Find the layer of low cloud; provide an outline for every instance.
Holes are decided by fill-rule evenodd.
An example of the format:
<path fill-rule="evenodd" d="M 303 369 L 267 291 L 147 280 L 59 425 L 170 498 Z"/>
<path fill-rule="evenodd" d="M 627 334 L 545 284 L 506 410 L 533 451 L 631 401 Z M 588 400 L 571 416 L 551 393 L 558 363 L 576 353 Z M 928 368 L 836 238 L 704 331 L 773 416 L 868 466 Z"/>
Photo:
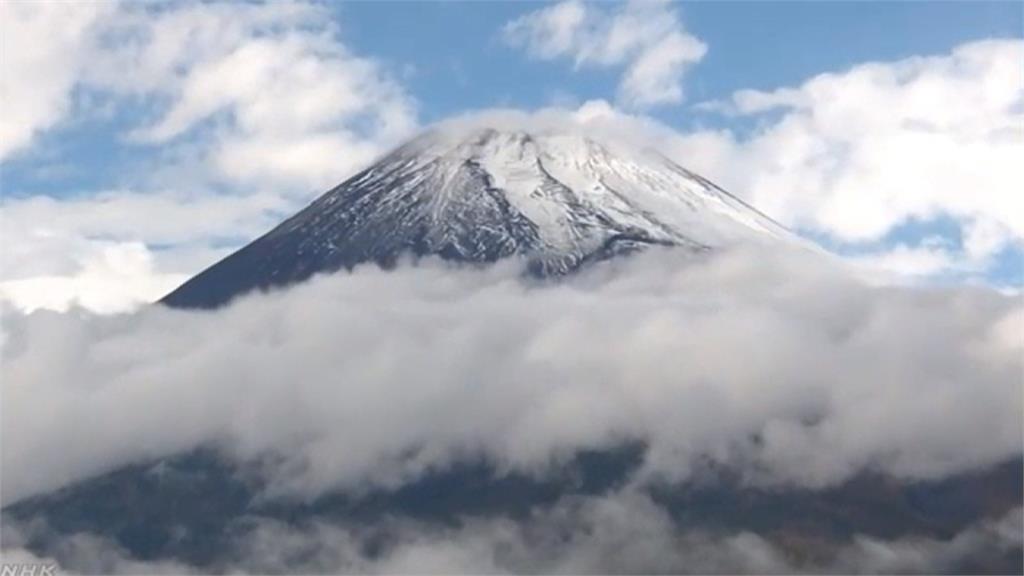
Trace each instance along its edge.
<path fill-rule="evenodd" d="M 696 37 L 686 32 L 674 7 L 667 3 L 638 1 L 610 7 L 569 0 L 527 14 L 507 24 L 504 29 L 504 38 L 511 45 L 525 49 L 532 56 L 543 60 L 572 59 L 577 67 L 626 67 L 619 85 L 619 99 L 627 106 L 640 108 L 682 102 L 684 95 L 682 80 L 687 69 L 702 59 L 708 47 Z"/>
<path fill-rule="evenodd" d="M 683 481 L 708 461 L 739 470 L 748 483 L 823 487 L 870 469 L 903 478 L 939 478 L 1021 455 L 1023 313 L 1019 301 L 990 290 L 870 288 L 814 255 L 740 250 L 698 259 L 667 250 L 609 263 L 557 285 L 533 285 L 510 263 L 486 270 L 454 270 L 437 263 L 385 272 L 371 267 L 315 280 L 289 290 L 245 298 L 223 310 L 199 313 L 153 307 L 128 315 L 98 317 L 85 313 L 5 313 L 3 352 L 3 500 L 8 503 L 135 461 L 216 443 L 241 462 L 270 457 L 282 465 L 271 471 L 270 493 L 312 496 L 336 489 L 399 485 L 466 457 L 484 457 L 502 469 L 538 474 L 575 451 L 640 439 L 650 446 L 640 477 Z"/>
<path fill-rule="evenodd" d="M 524 519 L 490 518 L 465 518 L 460 526 L 446 527 L 396 519 L 371 524 L 349 525 L 316 521 L 297 525 L 262 519 L 250 521 L 229 548 L 221 551 L 214 568 L 225 573 L 356 573 L 361 574 L 554 573 L 578 574 L 593 573 L 752 573 L 765 574 L 808 573 L 949 573 L 979 566 L 1002 566 L 998 559 L 1022 546 L 1022 510 L 1018 508 L 998 517 L 981 520 L 945 540 L 923 537 L 905 537 L 888 541 L 858 535 L 850 541 L 820 541 L 801 559 L 771 540 L 750 532 L 727 534 L 679 529 L 659 506 L 648 497 L 627 489 L 607 496 L 567 498 Z M 145 562 L 132 558 L 116 545 L 87 533 L 56 537 L 54 558 L 40 557 L 20 547 L 28 534 L 38 538 L 47 527 L 32 523 L 23 527 L 5 526 L 3 562 L 54 563 L 65 573 L 141 574 L 156 573 L 201 573 L 194 567 L 173 559 Z"/>

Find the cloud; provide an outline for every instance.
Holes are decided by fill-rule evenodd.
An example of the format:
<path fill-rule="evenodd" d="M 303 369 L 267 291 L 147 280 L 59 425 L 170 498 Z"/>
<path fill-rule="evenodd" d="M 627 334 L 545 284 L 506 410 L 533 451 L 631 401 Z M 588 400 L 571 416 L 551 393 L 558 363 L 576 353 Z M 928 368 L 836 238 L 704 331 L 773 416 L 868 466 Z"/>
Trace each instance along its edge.
<path fill-rule="evenodd" d="M 762 135 L 772 133 L 774 124 L 766 123 L 764 130 L 744 138 L 728 130 L 681 132 L 644 115 L 627 112 L 603 100 L 591 100 L 574 109 L 550 108 L 527 112 L 516 110 L 489 110 L 467 114 L 447 121 L 483 124 L 509 130 L 559 131 L 582 132 L 594 138 L 623 142 L 633 147 L 655 149 L 681 165 L 726 187 L 731 192 L 745 198 L 760 209 L 761 203 L 772 204 L 761 197 L 752 198 L 759 189 L 759 182 L 771 180 L 778 150 L 761 144 Z M 970 218 L 943 208 L 943 199 L 936 196 L 933 216 L 952 223 L 952 233 L 938 225 L 931 232 L 923 216 L 894 210 L 884 217 L 891 219 L 882 236 L 868 240 L 846 239 L 835 234 L 822 223 L 811 225 L 776 212 L 770 214 L 807 235 L 825 241 L 827 246 L 862 271 L 865 276 L 877 283 L 925 283 L 941 278 L 983 282 L 1001 251 L 1022 246 L 1022 237 L 1012 232 L 1004 222 L 1008 217 L 994 208 L 990 214 L 980 208 Z M 931 175 L 920 173 L 896 174 L 906 185 L 931 191 Z M 1016 182 L 1015 168 L 1011 167 L 1002 176 L 1009 179 L 991 194 L 1003 194 L 992 206 L 1016 201 L 1006 186 Z M 823 152 L 835 163 L 837 171 L 852 172 L 857 167 L 846 165 L 843 155 Z M 795 198 L 793 202 L 827 202 L 830 189 L 821 188 L 821 198 Z M 926 231 L 920 239 L 899 237 L 903 230 L 916 228 Z M 970 170 L 970 158 L 949 158 L 947 163 L 960 165 L 957 169 Z M 808 146 L 823 147 L 815 135 L 808 134 L 803 136 Z M 889 208 L 881 203 L 876 208 L 884 213 Z M 735 170 L 736 166 L 749 166 L 751 170 Z M 874 177 L 885 180 L 886 174 L 878 173 Z"/>
<path fill-rule="evenodd" d="M 945 240 L 940 237 L 933 237 L 916 246 L 909 246 L 905 244 L 898 244 L 881 252 L 873 252 L 853 256 L 848 259 L 855 265 L 864 269 L 866 275 L 887 275 L 895 278 L 895 282 L 908 277 L 919 278 L 928 278 L 955 269 L 958 265 L 957 258 Z M 878 278 L 885 283 L 889 278 Z"/>
<path fill-rule="evenodd" d="M 800 96 L 797 89 L 781 89 L 770 93 L 740 92 L 728 106 L 747 113 L 792 105 L 777 121 L 745 138 L 727 131 L 680 133 L 645 116 L 626 113 L 601 100 L 586 102 L 578 110 L 488 111 L 453 121 L 487 122 L 499 127 L 583 131 L 642 147 L 654 147 L 680 163 L 726 186 L 791 225 L 821 235 L 876 282 L 920 282 L 943 275 L 965 278 L 984 277 L 997 254 L 1008 246 L 1021 246 L 1021 231 L 1015 231 L 1016 196 L 1008 187 L 1021 180 L 1018 168 L 1000 160 L 1002 148 L 1017 146 L 997 138 L 989 145 L 995 153 L 976 162 L 971 154 L 943 156 L 941 169 L 903 161 L 891 165 L 863 163 L 851 150 L 871 149 L 872 143 L 847 134 L 841 146 L 827 140 L 835 131 L 810 130 L 794 131 L 786 126 L 812 126 L 815 118 L 828 116 L 829 99 L 815 100 Z M 3 202 L 5 244 L 3 281 L 27 279 L 32 273 L 42 276 L 54 297 L 38 298 L 34 288 L 1 291 L 18 306 L 20 294 L 33 294 L 23 308 L 52 302 L 61 309 L 73 300 L 84 301 L 76 291 L 58 293 L 82 283 L 52 276 L 74 277 L 94 262 L 103 261 L 112 241 L 147 244 L 157 274 L 190 275 L 271 226 L 278 219 L 300 205 L 299 197 L 273 190 L 240 195 L 104 192 L 91 197 L 8 199 Z M 989 121 L 991 130 L 1013 121 L 1015 112 L 999 108 L 1013 99 L 1012 83 L 997 82 L 1001 63 L 1017 44 L 988 42 L 959 48 L 953 54 L 990 51 L 992 65 L 980 71 L 958 64 L 957 56 L 922 58 L 896 63 L 863 65 L 870 69 L 900 70 L 900 80 L 872 99 L 893 98 L 894 115 L 874 122 L 906 128 L 908 107 L 900 105 L 906 92 L 942 94 L 965 89 L 960 74 L 992 88 L 990 113 L 975 116 L 978 126 Z M 861 178 L 869 179 L 860 195 L 870 206 L 866 219 L 885 222 L 870 240 L 845 237 L 816 211 L 835 202 L 835 194 L 842 194 Z M 922 241 L 892 239 L 888 236 L 929 216 L 953 217 L 959 237 L 931 235 Z M 125 303 L 100 308 L 122 310 L 162 295 L 168 280 L 145 281 Z M 973 174 L 974 183 L 948 180 L 936 188 L 933 175 L 947 169 L 954 173 Z M 950 119 L 962 111 L 926 110 L 934 125 L 965 125 Z M 935 130 L 928 137 L 959 147 L 956 131 Z M 843 83 L 850 73 L 825 75 L 804 85 Z M 787 152 L 795 148 L 821 150 L 820 158 Z M 885 195 L 896 185 L 900 191 L 899 202 Z M 795 184 L 802 177 L 816 186 Z M 829 181 L 824 172 L 844 176 Z M 150 129 L 167 124 L 163 120 L 150 124 Z M 281 153 L 278 162 L 287 162 L 288 154 Z"/>
<path fill-rule="evenodd" d="M 0 5 L 0 51 L 3 55 L 0 77 L 0 106 L 4 111 L 0 123 L 0 160 L 29 147 L 40 133 L 55 126 L 67 117 L 72 107 L 71 93 L 85 59 L 81 46 L 89 42 L 95 26 L 110 10 L 111 5 L 101 2 L 64 5 L 45 2 L 5 2 Z"/>
<path fill-rule="evenodd" d="M 229 549 L 218 551 L 217 572 L 255 574 L 278 573 L 440 574 L 467 573 L 688 573 L 692 574 L 737 573 L 781 574 L 792 573 L 938 573 L 961 572 L 971 567 L 1006 566 L 997 559 L 1021 548 L 1021 508 L 972 524 L 945 540 L 925 537 L 905 537 L 888 541 L 859 536 L 849 541 L 822 540 L 812 543 L 813 549 L 794 556 L 782 541 L 748 532 L 728 533 L 679 528 L 659 505 L 647 496 L 628 489 L 604 496 L 565 498 L 546 509 L 539 509 L 524 518 L 468 518 L 453 527 L 396 519 L 354 525 L 321 521 L 295 524 L 255 518 L 239 529 Z M 196 568 L 171 560 L 143 562 L 132 558 L 112 543 L 85 533 L 57 538 L 55 559 L 39 558 L 20 547 L 29 536 L 45 535 L 45 526 L 31 525 L 19 528 L 6 525 L 4 561 L 58 562 L 62 572 L 121 574 L 162 573 L 197 573 Z"/>
<path fill-rule="evenodd" d="M 0 298 L 25 309 L 44 307 L 63 309 L 75 302 L 96 311 L 122 311 L 159 297 L 170 287 L 272 226 L 278 219 L 302 206 L 312 195 L 343 180 L 416 128 L 416 105 L 381 62 L 354 53 L 342 42 L 328 6 L 309 2 L 152 4 L 89 3 L 59 8 L 53 3 L 14 2 L 2 4 L 3 44 L 2 96 L 5 113 L 0 134 L 0 161 L 31 153 L 41 134 L 83 120 L 92 101 L 115 105 L 122 146 L 148 149 L 150 156 L 139 166 L 121 167 L 118 189 L 61 191 L 27 197 L 7 181 L 0 205 L 4 242 Z"/>
<path fill-rule="evenodd" d="M 96 246 L 95 253 L 80 259 L 81 269 L 69 275 L 39 275 L 26 278 L 0 282 L 0 301 L 9 301 L 26 311 L 44 309 L 64 311 L 73 306 L 78 306 L 100 313 L 126 312 L 160 297 L 188 279 L 188 275 L 155 272 L 152 253 L 141 243 L 110 243 Z"/>
<path fill-rule="evenodd" d="M 1024 534 L 1024 510 L 1017 508 L 999 517 L 981 521 L 964 529 L 945 542 L 929 538 L 907 537 L 888 542 L 874 538 L 859 537 L 849 546 L 841 550 L 837 556 L 832 571 L 839 572 L 881 573 L 935 573 L 966 572 L 978 569 L 964 567 L 983 566 L 1015 549 L 1019 552 Z"/>
<path fill-rule="evenodd" d="M 722 113 L 751 130 L 725 129 L 682 132 L 643 116 L 618 110 L 601 101 L 586 103 L 578 112 L 613 126 L 633 142 L 655 147 L 682 165 L 714 181 L 785 224 L 822 241 L 877 277 L 902 282 L 945 276 L 956 278 L 983 278 L 1005 252 L 1024 251 L 1024 210 L 1018 190 L 1024 182 L 1024 169 L 1017 158 L 1024 156 L 1024 105 L 1024 41 L 991 39 L 961 44 L 946 54 L 913 57 L 893 62 L 866 62 L 846 70 L 820 74 L 796 86 L 767 91 L 741 90 L 725 101 L 696 104 L 701 111 Z M 540 57 L 562 52 L 533 43 Z"/>
<path fill-rule="evenodd" d="M 1003 249 L 1024 244 L 1024 204 L 1018 190 L 1024 182 L 1024 166 L 1018 160 L 1024 153 L 1024 42 L 1017 40 L 986 40 L 959 45 L 948 54 L 886 62 L 863 63 L 843 72 L 821 74 L 799 85 L 767 92 L 743 90 L 716 106 L 734 114 L 756 116 L 761 126 L 745 137 L 727 131 L 694 133 L 679 143 L 676 155 L 694 169 L 741 194 L 764 211 L 787 224 L 853 246 L 883 241 L 905 225 L 952 218 L 964 241 L 950 257 L 949 268 L 984 268 Z"/>
<path fill-rule="evenodd" d="M 318 189 L 333 184 L 368 162 L 386 146 L 407 135 L 416 126 L 415 105 L 378 62 L 352 54 L 338 39 L 338 32 L 326 7 L 304 3 L 274 3 L 259 5 L 196 5 L 168 11 L 129 9 L 111 25 L 112 33 L 131 39 L 118 45 L 104 62 L 93 67 L 93 75 L 103 84 L 127 92 L 168 98 L 170 103 L 155 120 L 132 133 L 140 141 L 156 143 L 170 142 L 204 126 L 212 126 L 208 154 L 209 168 L 221 177 L 235 183 L 250 184 L 271 180 Z M 140 80 L 123 74 L 123 67 L 141 66 L 145 73 Z"/>
<path fill-rule="evenodd" d="M 505 25 L 503 32 L 505 40 L 512 46 L 524 48 L 532 57 L 547 60 L 571 58 L 577 67 L 586 66 L 602 67 L 626 66 L 619 87 L 619 99 L 628 106 L 641 108 L 662 104 L 680 103 L 683 99 L 682 78 L 689 66 L 701 60 L 707 49 L 705 44 L 684 30 L 676 12 L 668 3 L 652 2 L 632 2 L 612 9 L 570 0 L 529 13 Z"/>
<path fill-rule="evenodd" d="M 87 89 L 126 105 L 143 106 L 150 118 L 127 133 L 135 143 L 174 144 L 180 155 L 201 157 L 201 166 L 211 178 L 238 186 L 270 181 L 296 188 L 321 188 L 335 183 L 416 127 L 416 106 L 380 62 L 353 54 L 340 40 L 328 7 L 303 1 L 242 5 L 222 3 L 175 5 L 107 4 L 56 10 L 45 3 L 5 3 L 4 108 L 18 110 L 4 122 L 6 152 L 27 148 L 38 134 L 68 117 L 76 90 Z M 38 43 L 35 38 L 55 38 L 59 43 Z"/>
<path fill-rule="evenodd" d="M 0 562 L 4 566 L 16 566 L 15 571 L 25 565 L 31 566 L 33 573 L 44 573 L 45 567 L 52 567 L 55 574 L 174 574 L 181 575 L 198 573 L 185 564 L 174 562 L 136 560 L 115 544 L 91 534 L 76 534 L 69 537 L 55 536 L 47 533 L 46 526 L 38 522 L 31 522 L 25 525 L 4 524 L 2 536 L 3 548 L 0 552 Z M 36 554 L 25 547 L 29 538 L 41 535 L 57 540 L 53 556 Z"/>
<path fill-rule="evenodd" d="M 372 267 L 316 279 L 293 289 L 245 298 L 223 310 L 199 313 L 153 307 L 114 317 L 38 312 L 28 316 L 6 311 L 3 320 L 3 500 L 8 503 L 132 462 L 215 443 L 240 462 L 273 459 L 270 493 L 312 496 L 336 489 L 399 485 L 466 457 L 484 457 L 502 469 L 538 474 L 575 451 L 640 439 L 649 446 L 641 478 L 684 480 L 708 461 L 738 470 L 750 484 L 829 486 L 869 469 L 904 478 L 937 478 L 1021 455 L 1022 315 L 1019 301 L 985 289 L 871 289 L 814 256 L 750 249 L 699 258 L 659 251 L 609 263 L 555 285 L 534 285 L 509 262 L 488 270 L 461 270 L 435 264 L 383 272 Z"/>
<path fill-rule="evenodd" d="M 0 199 L 0 228 L 4 245 L 0 270 L 0 300 L 26 311 L 41 308 L 63 310 L 74 304 L 96 312 L 121 312 L 154 301 L 241 242 L 264 232 L 292 207 L 288 201 L 270 194 L 231 195 L 164 192 L 143 193 L 115 190 L 61 199 L 42 195 Z"/>

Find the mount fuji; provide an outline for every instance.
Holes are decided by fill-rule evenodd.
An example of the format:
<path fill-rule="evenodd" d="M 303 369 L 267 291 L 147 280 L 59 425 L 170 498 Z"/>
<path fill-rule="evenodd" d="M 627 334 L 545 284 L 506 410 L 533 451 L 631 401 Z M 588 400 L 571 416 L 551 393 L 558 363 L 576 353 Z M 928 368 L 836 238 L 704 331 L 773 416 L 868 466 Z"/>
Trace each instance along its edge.
<path fill-rule="evenodd" d="M 435 256 L 455 262 L 484 263 L 510 257 L 521 258 L 531 272 L 543 276 L 565 274 L 589 262 L 654 245 L 673 246 L 697 252 L 742 242 L 801 243 L 798 238 L 764 214 L 654 150 L 567 129 L 502 129 L 452 124 L 429 130 L 328 192 L 277 227 L 185 283 L 161 301 L 173 307 L 204 308 L 216 307 L 245 292 L 297 283 L 317 273 L 334 271 L 368 262 L 390 267 L 403 257 Z"/>
<path fill-rule="evenodd" d="M 188 281 L 161 301 L 176 308 L 216 308 L 247 292 L 289 285 L 313 276 L 366 263 L 391 266 L 405 258 L 434 256 L 469 265 L 519 258 L 530 273 L 547 277 L 567 274 L 589 263 L 657 245 L 697 254 L 744 243 L 816 249 L 742 201 L 649 148 L 571 130 L 449 126 L 428 131 L 330 191 L 263 236 Z M 411 523 L 442 531 L 483 517 L 522 521 L 565 502 L 574 507 L 624 489 L 644 468 L 649 448 L 644 439 L 626 437 L 604 446 L 574 449 L 542 476 L 509 469 L 486 457 L 469 456 L 428 470 L 405 483 L 373 485 L 365 491 L 337 488 L 307 499 L 273 498 L 274 454 L 250 460 L 233 458 L 217 439 L 179 451 L 137 460 L 3 507 L 3 522 L 23 528 L 24 547 L 39 556 L 85 563 L 66 542 L 98 537 L 135 561 L 175 561 L 199 572 L 230 573 L 252 553 L 247 544 L 269 525 L 303 530 L 327 526 L 354 527 L 367 535 L 367 556 L 376 557 L 399 539 L 394 529 Z M 902 480 L 868 469 L 839 484 L 824 489 L 751 485 L 729 467 L 710 466 L 695 481 L 662 478 L 640 488 L 662 511 L 673 530 L 762 535 L 795 561 L 814 561 L 865 537 L 914 543 L 918 537 L 958 542 L 959 534 L 980 522 L 1020 508 L 1024 478 L 1020 456 L 991 467 L 933 480 Z M 1021 566 L 1021 549 L 1013 546 L 949 564 L 949 571 L 1007 573 Z M 289 550 L 278 572 L 319 552 L 301 546 Z M 289 397 L 291 370 L 287 365 L 281 375 L 286 406 L 303 406 Z M 318 402 L 361 403 L 363 398 L 329 395 Z M 562 543 L 564 528 L 556 524 L 550 531 Z M 105 564 L 88 564 L 95 573 L 109 572 Z M 225 371 L 224 377 L 244 379 L 246 373 Z M 728 352 L 743 363 L 743 351 Z M 642 372 L 630 376 L 642 387 Z M 585 405 L 572 414 L 587 414 Z"/>

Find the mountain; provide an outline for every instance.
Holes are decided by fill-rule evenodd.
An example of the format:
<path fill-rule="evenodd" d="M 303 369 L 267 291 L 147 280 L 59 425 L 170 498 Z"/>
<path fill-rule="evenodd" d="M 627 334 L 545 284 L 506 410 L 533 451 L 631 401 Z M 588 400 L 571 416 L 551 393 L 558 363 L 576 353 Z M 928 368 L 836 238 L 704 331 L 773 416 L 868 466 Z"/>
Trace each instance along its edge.
<path fill-rule="evenodd" d="M 200 274 L 162 300 L 175 307 L 216 307 L 247 291 L 298 282 L 314 274 L 371 262 L 390 266 L 404 256 L 434 255 L 458 262 L 485 262 L 520 256 L 537 275 L 565 274 L 586 263 L 656 244 L 700 252 L 742 242 L 804 244 L 763 214 L 654 151 L 566 132 L 451 128 L 427 132 L 327 193 L 275 229 Z M 270 497 L 272 460 L 238 461 L 212 443 L 162 457 L 134 462 L 3 507 L 0 523 L 5 534 L 19 532 L 25 548 L 42 558 L 55 558 L 68 568 L 101 574 L 113 570 L 101 554 L 89 555 L 69 544 L 102 539 L 134 561 L 176 562 L 202 573 L 227 573 L 248 566 L 256 573 L 284 571 L 324 552 L 288 541 L 280 565 L 247 565 L 253 541 L 262 542 L 261 526 L 285 526 L 300 533 L 335 526 L 366 536 L 364 555 L 375 558 L 403 539 L 401 527 L 412 524 L 440 532 L 488 518 L 523 523 L 556 506 L 578 507 L 621 490 L 644 464 L 649 448 L 641 439 L 570 454 L 541 475 L 519 473 L 485 457 L 467 457 L 429 470 L 402 483 L 358 490 L 335 489 L 309 500 Z M 783 486 L 760 488 L 726 467 L 709 465 L 684 482 L 662 477 L 638 488 L 663 510 L 672 533 L 738 534 L 738 547 L 753 535 L 779 550 L 792 564 L 812 570 L 850 546 L 868 546 L 871 553 L 892 554 L 872 538 L 912 550 L 925 548 L 929 539 L 970 550 L 969 537 L 1000 542 L 985 534 L 974 536 L 970 528 L 1018 509 L 1024 501 L 1024 462 L 1018 456 L 997 465 L 936 480 L 899 479 L 868 469 L 838 485 L 822 489 Z M 966 573 L 1019 573 L 1024 557 L 1021 547 L 986 546 L 961 558 L 952 555 L 945 570 Z M 542 520 L 531 538 L 569 541 L 563 520 L 544 527 Z M 693 569 L 690 565 L 650 564 L 665 573 Z M 652 534 L 640 531 L 635 541 L 651 540 Z M 603 530 L 597 525 L 581 527 L 586 532 Z M 628 558 L 641 564 L 658 558 Z"/>
<path fill-rule="evenodd" d="M 660 153 L 567 130 L 500 130 L 492 128 L 444 126 L 421 135 L 325 194 L 274 229 L 193 278 L 161 300 L 172 307 L 214 308 L 245 292 L 299 282 L 319 272 L 328 272 L 370 261 L 388 267 L 404 256 L 437 256 L 450 261 L 482 263 L 514 256 L 523 258 L 532 272 L 542 275 L 564 274 L 587 262 L 651 245 L 669 245 L 699 251 L 740 242 L 799 242 L 782 226 L 707 180 L 675 164 Z"/>

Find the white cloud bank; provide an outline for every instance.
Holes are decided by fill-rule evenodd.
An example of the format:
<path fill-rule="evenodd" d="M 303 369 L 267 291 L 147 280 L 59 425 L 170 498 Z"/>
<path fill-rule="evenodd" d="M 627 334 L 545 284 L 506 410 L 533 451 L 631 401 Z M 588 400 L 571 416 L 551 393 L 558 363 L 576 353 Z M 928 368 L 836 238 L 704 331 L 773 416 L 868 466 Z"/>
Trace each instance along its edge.
<path fill-rule="evenodd" d="M 31 311 L 41 309 L 64 311 L 76 306 L 101 313 L 127 312 L 170 291 L 189 278 L 185 274 L 162 273 L 155 270 L 153 254 L 142 243 L 107 243 L 97 242 L 89 246 L 89 250 L 75 262 L 81 266 L 73 275 L 35 275 L 25 278 L 0 282 L 0 299 L 17 302 L 22 310 Z"/>
<path fill-rule="evenodd" d="M 503 468 L 537 473 L 574 451 L 638 439 L 650 444 L 642 478 L 685 479 L 708 460 L 735 468 L 750 482 L 818 487 L 833 484 L 868 469 L 908 478 L 936 478 L 1021 455 L 1023 316 L 1020 302 L 987 289 L 871 289 L 809 255 L 734 251 L 695 261 L 674 252 L 656 252 L 606 264 L 554 286 L 525 285 L 511 265 L 476 272 L 430 265 L 387 273 L 370 267 L 313 281 L 286 291 L 247 298 L 215 312 L 183 312 L 156 307 L 121 316 L 4 312 L 2 458 L 3 501 L 9 503 L 139 459 L 172 454 L 206 443 L 218 443 L 239 460 L 279 456 L 270 491 L 311 496 L 331 489 L 397 485 L 467 456 L 485 456 Z"/>
<path fill-rule="evenodd" d="M 158 299 L 205 266 L 223 256 L 236 245 L 269 229 L 293 207 L 287 200 L 273 194 L 230 195 L 153 192 L 105 191 L 82 197 L 56 198 L 41 195 L 0 200 L 0 300 L 27 312 L 38 308 L 65 310 L 76 305 L 97 312 L 124 312 Z"/>
<path fill-rule="evenodd" d="M 529 13 L 507 24 L 503 30 L 505 40 L 513 46 L 523 48 L 533 57 L 546 60 L 571 58 L 577 67 L 588 66 L 600 67 L 626 66 L 619 86 L 619 99 L 628 106 L 641 108 L 656 105 L 682 102 L 683 96 L 682 79 L 688 67 L 700 61 L 708 49 L 704 43 L 684 30 L 676 11 L 669 3 L 637 1 L 610 7 L 570 0 Z"/>

